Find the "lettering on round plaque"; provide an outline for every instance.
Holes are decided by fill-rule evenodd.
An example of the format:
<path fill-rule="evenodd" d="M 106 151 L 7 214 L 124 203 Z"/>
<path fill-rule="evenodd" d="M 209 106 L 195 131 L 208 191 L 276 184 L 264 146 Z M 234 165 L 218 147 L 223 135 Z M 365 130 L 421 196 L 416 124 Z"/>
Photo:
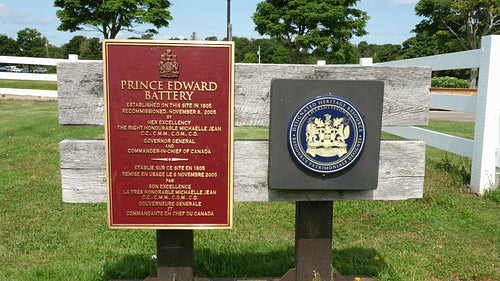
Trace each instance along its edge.
<path fill-rule="evenodd" d="M 365 145 L 366 135 L 366 125 L 361 112 L 349 101 L 341 97 L 330 95 L 326 95 L 316 97 L 301 105 L 293 115 L 290 121 L 288 129 L 288 143 L 289 149 L 294 159 L 302 166 L 311 171 L 322 174 L 332 174 L 343 170 L 354 164 L 361 154 Z"/>

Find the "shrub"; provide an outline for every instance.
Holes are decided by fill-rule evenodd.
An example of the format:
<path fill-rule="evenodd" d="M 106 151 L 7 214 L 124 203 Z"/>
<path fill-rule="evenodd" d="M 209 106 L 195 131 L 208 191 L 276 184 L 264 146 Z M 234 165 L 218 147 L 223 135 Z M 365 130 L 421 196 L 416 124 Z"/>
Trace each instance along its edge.
<path fill-rule="evenodd" d="M 470 84 L 469 80 L 460 79 L 453 77 L 446 76 L 442 77 L 433 77 L 431 81 L 431 87 L 452 88 L 469 88 Z"/>

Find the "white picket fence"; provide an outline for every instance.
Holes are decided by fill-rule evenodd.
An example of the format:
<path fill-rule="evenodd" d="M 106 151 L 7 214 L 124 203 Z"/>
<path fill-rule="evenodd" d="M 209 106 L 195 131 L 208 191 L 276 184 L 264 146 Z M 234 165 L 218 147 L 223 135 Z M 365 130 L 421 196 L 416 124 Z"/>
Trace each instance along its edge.
<path fill-rule="evenodd" d="M 78 55 L 69 55 L 68 59 L 52 59 L 46 58 L 26 57 L 4 56 L 0 56 L 0 63 L 16 65 L 43 65 L 56 66 L 58 62 L 71 61 L 78 62 Z M 0 79 L 28 80 L 37 81 L 57 81 L 57 74 L 26 73 L 0 72 Z M 24 89 L 4 88 L 0 88 L 0 95 L 4 94 L 15 95 L 23 95 L 41 97 L 57 97 L 57 91 L 46 90 Z"/>
<path fill-rule="evenodd" d="M 499 117 L 500 113 L 500 35 L 482 37 L 481 49 L 440 55 L 413 59 L 374 64 L 374 66 L 430 66 L 433 71 L 458 69 L 479 68 L 478 96 L 470 96 L 430 93 L 430 108 L 451 110 L 474 113 L 476 117 L 474 140 L 466 139 L 415 127 L 384 127 L 383 131 L 409 139 L 420 139 L 425 141 L 428 145 L 467 157 L 472 159 L 471 181 L 472 189 L 482 195 L 485 191 L 497 189 L 499 184 L 500 164 L 500 139 L 499 135 L 500 127 Z"/>

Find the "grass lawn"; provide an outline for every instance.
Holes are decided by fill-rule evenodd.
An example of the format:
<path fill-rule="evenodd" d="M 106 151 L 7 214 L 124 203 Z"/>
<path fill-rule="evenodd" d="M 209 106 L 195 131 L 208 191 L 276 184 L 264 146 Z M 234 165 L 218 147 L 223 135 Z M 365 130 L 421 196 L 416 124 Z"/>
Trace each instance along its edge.
<path fill-rule="evenodd" d="M 18 80 L 0 79 L 0 88 L 9 88 L 30 89 L 51 90 L 57 90 L 57 82 L 53 81 L 38 81 L 22 80 Z"/>
<path fill-rule="evenodd" d="M 58 124 L 57 101 L 22 101 L 0 100 L 0 247 L 0 280 L 100 280 L 144 278 L 155 269 L 156 237 L 154 230 L 108 230 L 106 204 L 62 204 L 59 165 L 59 141 L 69 138 L 103 138 L 103 127 L 65 127 Z M 469 159 L 428 147 L 424 198 L 402 201 L 355 201 L 334 203 L 332 259 L 333 266 L 344 275 L 368 275 L 384 280 L 500 280 L 500 192 L 494 192 L 485 196 L 479 196 L 467 191 L 466 186 L 471 164 Z M 294 264 L 294 202 L 253 202 L 234 204 L 234 228 L 230 230 L 195 230 L 195 268 L 209 277 L 282 277 Z M 457 132 L 472 139 L 474 123 L 431 121 L 429 127 Z M 236 128 L 236 138 L 267 138 L 267 128 Z"/>

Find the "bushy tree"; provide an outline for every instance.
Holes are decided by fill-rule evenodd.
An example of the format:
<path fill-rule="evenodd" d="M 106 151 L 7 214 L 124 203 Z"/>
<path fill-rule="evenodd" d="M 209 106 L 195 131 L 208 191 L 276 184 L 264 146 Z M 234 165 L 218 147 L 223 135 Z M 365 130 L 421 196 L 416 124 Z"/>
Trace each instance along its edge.
<path fill-rule="evenodd" d="M 369 44 L 365 41 L 361 41 L 357 46 L 356 54 L 357 52 L 357 58 L 364 57 L 372 57 L 374 62 L 384 62 L 396 60 L 400 56 L 402 48 L 401 45 L 393 44 L 386 44 L 382 45 L 374 44 Z"/>
<path fill-rule="evenodd" d="M 62 48 L 64 51 L 64 56 L 67 57 L 71 54 L 77 54 L 80 59 L 95 60 L 102 59 L 102 48 L 100 39 L 95 37 L 90 39 L 80 35 L 73 37 L 70 41 L 62 46 Z"/>
<path fill-rule="evenodd" d="M 436 33 L 439 31 L 447 31 L 458 43 L 463 50 L 477 49 L 480 47 L 481 37 L 493 34 L 500 34 L 500 1 L 496 0 L 420 0 L 416 5 L 415 10 L 417 15 L 425 18 L 415 28 L 416 32 L 424 30 Z"/>
<path fill-rule="evenodd" d="M 46 56 L 44 39 L 41 37 L 41 33 L 34 29 L 26 28 L 23 30 L 18 31 L 17 36 L 18 55 L 28 57 L 42 57 Z"/>
<path fill-rule="evenodd" d="M 137 24 L 151 24 L 158 28 L 167 27 L 172 18 L 168 9 L 171 3 L 167 0 L 138 0 L 134 1 L 128 0 L 109 0 L 105 1 L 87 0 L 54 0 L 54 6 L 62 9 L 56 12 L 57 17 L 61 20 L 61 24 L 58 28 L 58 30 L 74 32 L 83 29 L 87 27 L 102 33 L 105 39 L 113 39 L 123 29 L 132 31 Z"/>
<path fill-rule="evenodd" d="M 258 4 L 255 12 L 253 16 L 253 20 L 256 25 L 256 30 L 262 35 L 266 34 L 274 38 L 280 38 L 286 42 L 288 50 L 289 63 L 297 63 L 302 51 L 315 50 L 321 53 L 329 52 L 333 53 L 343 49 L 343 43 L 355 36 L 362 36 L 367 34 L 365 28 L 368 17 L 366 13 L 360 10 L 353 8 L 358 0 L 267 0 Z"/>
<path fill-rule="evenodd" d="M 459 49 L 453 51 L 462 51 L 480 48 L 481 38 L 483 36 L 494 34 L 500 34 L 500 0 L 420 0 L 416 5 L 415 10 L 417 15 L 425 18 L 416 26 L 415 31 L 418 33 L 426 31 L 430 34 L 436 34 L 442 37 L 446 37 L 448 41 L 453 41 Z M 471 82 L 471 88 L 476 86 L 477 69 L 472 69 L 470 78 Z"/>
<path fill-rule="evenodd" d="M 256 55 L 260 48 L 260 51 L 261 63 L 272 63 L 279 64 L 288 63 L 288 49 L 284 41 L 278 38 L 272 38 L 270 39 L 264 38 L 252 40 L 251 45 L 251 49 Z"/>
<path fill-rule="evenodd" d="M 0 35 L 0 55 L 9 56 L 13 56 L 17 55 L 18 51 L 17 41 L 11 38 L 6 35 Z"/>
<path fill-rule="evenodd" d="M 76 36 L 75 36 L 67 43 L 62 46 L 65 52 L 66 57 L 70 54 L 76 54 L 80 57 L 81 57 L 80 50 L 81 43 L 87 40 L 86 36 L 78 35 Z"/>
<path fill-rule="evenodd" d="M 234 37 L 233 35 L 232 40 L 234 41 L 235 47 L 235 62 L 243 62 L 245 57 L 248 53 L 253 53 L 252 47 L 251 46 L 251 42 L 248 38 L 240 37 Z"/>
<path fill-rule="evenodd" d="M 101 42 L 99 38 L 93 37 L 95 38 L 92 38 L 88 39 L 81 43 L 80 48 L 80 53 L 81 59 L 88 60 L 98 60 L 102 59 L 102 46 Z"/>
<path fill-rule="evenodd" d="M 440 53 L 440 46 L 437 42 L 434 36 L 429 36 L 426 31 L 421 33 L 417 33 L 416 36 L 410 38 L 406 40 L 402 43 L 402 51 L 399 59 L 405 59 L 436 55 Z"/>

